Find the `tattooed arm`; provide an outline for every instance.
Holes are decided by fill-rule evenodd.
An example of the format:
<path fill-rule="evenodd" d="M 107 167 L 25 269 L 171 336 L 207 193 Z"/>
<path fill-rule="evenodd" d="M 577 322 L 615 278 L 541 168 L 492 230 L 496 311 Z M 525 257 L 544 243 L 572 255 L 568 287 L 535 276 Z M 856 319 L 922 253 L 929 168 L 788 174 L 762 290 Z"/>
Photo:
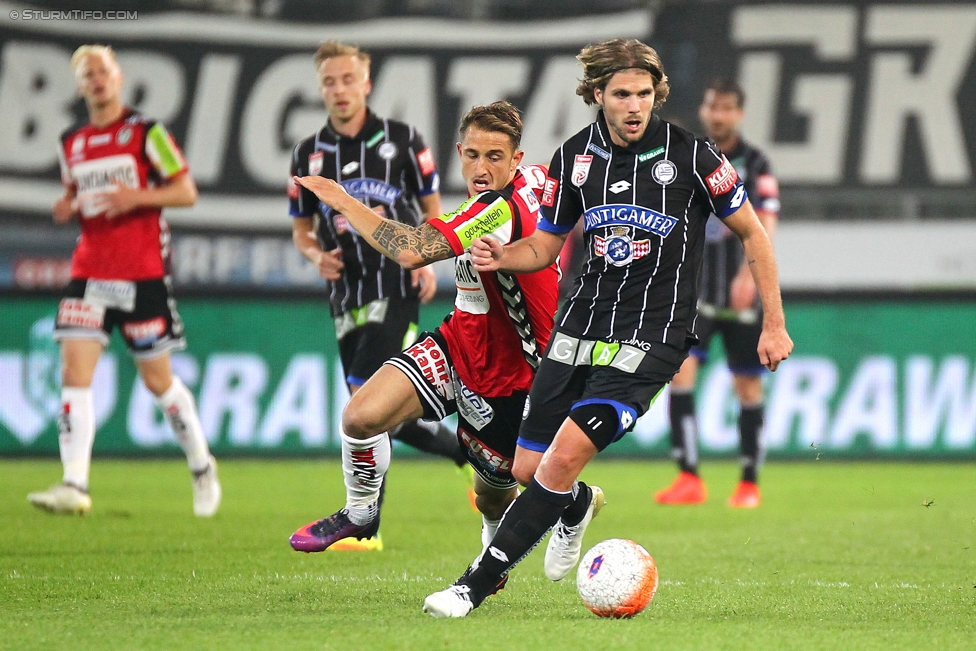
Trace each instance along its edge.
<path fill-rule="evenodd" d="M 318 176 L 296 177 L 297 182 L 314 193 L 318 198 L 345 217 L 361 237 L 375 249 L 407 269 L 419 268 L 438 260 L 455 257 L 451 247 L 445 236 L 427 222 L 417 227 L 381 217 L 346 192 L 344 188 L 333 180 Z"/>

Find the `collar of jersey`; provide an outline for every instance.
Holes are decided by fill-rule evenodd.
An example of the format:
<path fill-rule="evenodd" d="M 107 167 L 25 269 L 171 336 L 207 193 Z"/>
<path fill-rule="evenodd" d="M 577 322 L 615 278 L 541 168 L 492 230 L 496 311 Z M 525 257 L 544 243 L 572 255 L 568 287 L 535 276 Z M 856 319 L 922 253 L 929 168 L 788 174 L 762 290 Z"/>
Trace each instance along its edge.
<path fill-rule="evenodd" d="M 610 131 L 605 118 L 604 111 L 601 109 L 598 113 L 598 124 L 602 133 L 606 134 L 606 138 L 610 146 L 616 150 L 626 151 L 636 155 L 647 150 L 658 135 L 663 121 L 656 114 L 652 114 L 644 134 L 641 140 L 626 147 L 621 147 L 612 141 L 610 137 Z"/>
<path fill-rule="evenodd" d="M 342 140 L 356 141 L 365 140 L 375 134 L 377 129 L 383 129 L 382 120 L 367 107 L 367 113 L 366 120 L 361 130 L 356 136 L 351 138 L 340 134 L 334 131 L 331 125 L 331 121 L 327 119 L 324 130 L 328 137 L 335 142 Z"/>

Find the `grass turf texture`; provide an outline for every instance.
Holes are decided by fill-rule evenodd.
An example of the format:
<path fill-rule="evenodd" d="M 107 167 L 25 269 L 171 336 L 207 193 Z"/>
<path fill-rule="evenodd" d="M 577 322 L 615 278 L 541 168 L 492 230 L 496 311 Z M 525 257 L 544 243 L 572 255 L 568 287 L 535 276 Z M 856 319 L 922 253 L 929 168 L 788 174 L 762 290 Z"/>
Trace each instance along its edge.
<path fill-rule="evenodd" d="M 470 509 L 458 476 L 448 463 L 394 461 L 382 526 L 386 550 L 380 553 L 332 552 L 308 555 L 291 552 L 286 539 L 300 525 L 329 513 L 343 503 L 338 461 L 225 461 L 219 467 L 226 497 L 220 513 L 211 521 L 192 517 L 189 476 L 182 461 L 96 461 L 92 472 L 94 512 L 87 518 L 48 515 L 29 506 L 24 496 L 61 476 L 58 463 L 47 461 L 2 461 L 0 469 L 0 649 L 413 649 L 450 648 L 547 649 L 976 649 L 976 470 L 964 464 L 768 464 L 763 474 L 763 505 L 756 511 L 730 510 L 724 503 L 738 477 L 732 463 L 705 463 L 704 472 L 712 496 L 704 506 L 663 508 L 652 503 L 651 494 L 674 478 L 671 463 L 609 462 L 592 464 L 583 478 L 606 489 L 609 504 L 588 530 L 584 549 L 607 537 L 626 537 L 642 543 L 658 561 L 662 583 L 649 609 L 633 620 L 600 620 L 579 603 L 572 577 L 553 585 L 543 577 L 541 547 L 516 569 L 508 587 L 464 620 L 435 620 L 421 613 L 423 596 L 453 581 L 479 550 L 480 517 Z"/>

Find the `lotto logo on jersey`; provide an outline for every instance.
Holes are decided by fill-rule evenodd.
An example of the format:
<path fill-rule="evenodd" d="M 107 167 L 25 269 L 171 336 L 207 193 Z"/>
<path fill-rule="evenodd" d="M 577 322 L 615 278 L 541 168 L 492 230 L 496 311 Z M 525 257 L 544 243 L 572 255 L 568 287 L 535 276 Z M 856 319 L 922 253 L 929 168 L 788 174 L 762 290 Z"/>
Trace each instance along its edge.
<path fill-rule="evenodd" d="M 573 184 L 579 188 L 587 180 L 590 168 L 594 157 L 590 155 L 575 155 L 573 170 L 571 179 Z"/>
<path fill-rule="evenodd" d="M 541 199 L 541 203 L 546 206 L 551 207 L 554 205 L 555 197 L 558 187 L 559 181 L 551 178 L 547 178 L 544 187 Z"/>
<path fill-rule="evenodd" d="M 291 199 L 298 199 L 300 191 L 299 187 L 294 178 L 290 176 L 287 183 L 287 187 L 288 197 Z"/>
<path fill-rule="evenodd" d="M 436 169 L 436 167 L 431 149 L 428 146 L 417 155 L 417 159 L 422 175 L 426 176 L 432 174 Z"/>
<path fill-rule="evenodd" d="M 122 329 L 124 335 L 138 345 L 145 345 L 153 342 L 157 340 L 165 333 L 166 327 L 166 321 L 161 316 L 147 321 L 125 323 Z"/>
<path fill-rule="evenodd" d="M 706 181 L 712 195 L 717 197 L 728 192 L 735 186 L 738 181 L 738 175 L 735 169 L 723 155 L 721 165 L 713 173 L 706 177 Z"/>

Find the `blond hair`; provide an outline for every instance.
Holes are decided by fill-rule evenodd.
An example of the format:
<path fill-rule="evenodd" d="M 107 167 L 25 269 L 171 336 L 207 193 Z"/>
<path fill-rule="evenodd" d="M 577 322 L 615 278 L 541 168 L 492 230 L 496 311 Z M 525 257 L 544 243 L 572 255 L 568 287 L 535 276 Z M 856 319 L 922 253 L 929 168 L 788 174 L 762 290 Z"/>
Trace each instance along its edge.
<path fill-rule="evenodd" d="M 597 88 L 603 92 L 613 75 L 624 70 L 633 69 L 644 70 L 651 74 L 654 81 L 655 100 L 654 108 L 658 108 L 665 103 L 670 91 L 667 76 L 660 58 L 654 49 L 636 39 L 622 39 L 618 38 L 583 48 L 577 58 L 583 64 L 584 76 L 576 91 L 589 106 L 596 103 L 594 92 Z"/>
<path fill-rule="evenodd" d="M 342 56 L 352 56 L 365 65 L 367 79 L 369 76 L 371 58 L 369 54 L 361 50 L 355 45 L 345 44 L 335 40 L 330 40 L 322 43 L 317 50 L 314 56 L 314 61 L 316 68 L 319 68 L 323 62 L 329 59 Z"/>
<path fill-rule="evenodd" d="M 78 47 L 72 55 L 70 63 L 72 70 L 76 73 L 85 57 L 90 56 L 103 56 L 107 57 L 117 65 L 116 55 L 111 46 L 96 44 L 86 44 Z"/>

